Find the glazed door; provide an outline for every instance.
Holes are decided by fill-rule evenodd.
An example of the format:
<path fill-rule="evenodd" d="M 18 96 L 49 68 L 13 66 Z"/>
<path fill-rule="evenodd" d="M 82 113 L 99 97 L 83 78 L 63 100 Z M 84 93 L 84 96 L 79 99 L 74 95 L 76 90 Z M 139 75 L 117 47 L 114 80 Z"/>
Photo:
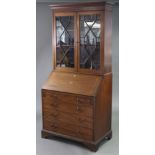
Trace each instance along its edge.
<path fill-rule="evenodd" d="M 101 12 L 91 12 L 83 13 L 85 12 L 81 12 L 79 13 L 78 14 L 78 71 L 83 73 L 87 73 L 100 74 L 102 70 L 103 56 L 104 49 L 103 42 L 103 13 Z"/>
<path fill-rule="evenodd" d="M 54 52 L 54 56 L 55 66 L 54 66 L 56 70 L 67 71 L 76 71 L 77 69 L 77 47 L 77 42 L 76 38 L 77 34 L 76 27 L 76 14 L 74 13 L 55 13 L 54 16 L 54 37 L 52 38 L 56 39 L 54 41 L 54 48 L 55 46 Z"/>

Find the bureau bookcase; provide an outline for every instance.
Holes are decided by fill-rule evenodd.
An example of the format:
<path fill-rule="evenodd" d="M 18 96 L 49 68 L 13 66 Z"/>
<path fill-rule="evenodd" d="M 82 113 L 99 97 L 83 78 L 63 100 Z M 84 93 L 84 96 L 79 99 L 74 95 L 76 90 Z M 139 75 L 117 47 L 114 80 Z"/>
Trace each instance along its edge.
<path fill-rule="evenodd" d="M 51 4 L 50 7 L 52 11 L 52 54 L 53 70 L 42 88 L 42 107 L 43 121 L 42 138 L 51 138 L 52 136 L 56 136 L 80 142 L 87 146 L 91 151 L 96 151 L 101 141 L 105 139 L 111 139 L 112 135 L 111 124 L 112 98 L 112 78 L 111 55 L 111 44 L 112 22 L 112 6 L 104 2 L 95 2 L 91 3 L 61 3 Z"/>

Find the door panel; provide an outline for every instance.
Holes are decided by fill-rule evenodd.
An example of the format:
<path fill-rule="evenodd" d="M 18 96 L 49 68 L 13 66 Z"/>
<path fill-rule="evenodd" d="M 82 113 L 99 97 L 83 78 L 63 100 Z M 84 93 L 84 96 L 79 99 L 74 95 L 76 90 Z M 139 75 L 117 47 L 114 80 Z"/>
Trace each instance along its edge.
<path fill-rule="evenodd" d="M 101 24 L 102 18 L 103 16 L 101 12 L 92 12 L 94 13 L 88 12 L 90 13 L 79 13 L 78 16 L 79 27 L 78 32 L 79 30 L 78 41 L 78 70 L 79 72 L 90 73 L 100 73 L 101 71 L 101 61 L 104 61 L 100 58 L 102 58 L 101 49 L 103 46 L 101 42 L 103 35 L 101 35 L 103 32 L 103 25 Z M 103 48 L 102 49 L 103 51 Z"/>
<path fill-rule="evenodd" d="M 56 41 L 55 42 L 56 46 L 55 51 L 55 68 L 61 70 L 61 71 L 66 70 L 76 70 L 77 66 L 76 63 L 77 65 L 76 59 L 77 55 L 76 48 L 77 50 L 76 39 L 76 14 L 74 13 L 56 13 L 54 19 L 55 17 L 55 37 Z"/>

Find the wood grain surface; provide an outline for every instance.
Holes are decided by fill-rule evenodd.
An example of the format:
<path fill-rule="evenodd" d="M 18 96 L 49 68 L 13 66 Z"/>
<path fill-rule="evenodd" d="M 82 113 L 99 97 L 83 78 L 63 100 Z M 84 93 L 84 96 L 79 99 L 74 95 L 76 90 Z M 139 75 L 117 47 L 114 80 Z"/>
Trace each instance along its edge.
<path fill-rule="evenodd" d="M 47 80 L 42 88 L 43 89 L 51 90 L 55 91 L 64 92 L 70 93 L 83 95 L 90 96 L 95 96 L 97 92 L 98 86 L 99 86 L 101 81 L 101 77 L 100 76 L 96 76 L 80 74 L 71 73 L 57 72 L 52 72 L 52 73 Z"/>

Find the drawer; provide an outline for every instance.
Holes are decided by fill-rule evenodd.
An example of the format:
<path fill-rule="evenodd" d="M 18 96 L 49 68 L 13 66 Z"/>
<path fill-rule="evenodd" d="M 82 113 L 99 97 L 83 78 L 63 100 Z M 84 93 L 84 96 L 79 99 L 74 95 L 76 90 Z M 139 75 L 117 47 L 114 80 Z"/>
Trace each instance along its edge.
<path fill-rule="evenodd" d="M 76 102 L 76 96 L 67 94 L 68 93 L 62 93 L 51 91 L 44 91 L 43 90 L 42 95 L 44 102 L 52 101 L 66 103 L 70 103 L 71 104 Z"/>
<path fill-rule="evenodd" d="M 75 114 L 86 117 L 92 117 L 93 115 L 93 107 L 92 100 L 89 98 L 85 97 L 79 97 L 72 95 L 65 94 L 59 93 L 46 93 L 48 94 L 43 97 L 43 109 L 47 109 L 51 110 L 52 109 L 56 109 L 60 111 L 70 113 Z"/>
<path fill-rule="evenodd" d="M 65 123 L 61 121 L 56 120 L 54 121 L 44 121 L 44 125 L 43 128 L 47 130 L 63 134 L 68 135 L 82 139 L 88 140 L 92 140 L 93 130 L 91 129 L 86 128 L 82 127 L 77 127 L 79 126 L 68 124 L 70 123 Z"/>
<path fill-rule="evenodd" d="M 50 121 L 55 120 L 53 119 L 59 120 L 63 122 L 68 123 L 75 125 L 84 127 L 92 129 L 93 127 L 93 122 L 92 118 L 88 117 L 83 117 L 76 114 L 74 114 L 63 112 L 53 109 L 54 110 L 48 111 L 44 111 L 43 118 L 44 119 Z"/>
<path fill-rule="evenodd" d="M 76 113 L 76 108 L 75 104 L 67 103 L 56 101 L 48 100 L 50 101 L 43 101 L 43 109 L 47 111 L 51 111 L 56 110 L 69 113 L 74 113 L 72 114 Z"/>
<path fill-rule="evenodd" d="M 80 105 L 76 106 L 78 105 L 69 104 L 71 105 L 67 104 L 57 103 L 59 102 L 55 103 L 54 104 L 51 100 L 50 103 L 49 103 L 45 105 L 44 103 L 43 108 L 43 109 L 47 111 L 51 111 L 55 110 L 68 113 L 73 114 L 80 115 L 78 116 L 85 117 L 91 117 L 92 119 L 93 115 L 93 107 Z"/>
<path fill-rule="evenodd" d="M 47 92 L 48 93 L 44 92 L 43 94 L 45 94 L 41 96 L 43 96 L 43 108 L 46 109 L 54 109 L 52 108 L 59 109 L 61 111 L 73 113 L 75 113 L 76 107 L 75 109 L 76 97 L 77 96 L 71 95 L 60 93 L 56 93 L 51 91 L 51 93 Z"/>
<path fill-rule="evenodd" d="M 67 128 L 66 130 L 66 126 L 62 127 L 61 126 L 63 125 L 60 125 L 61 122 L 58 123 L 58 121 L 56 122 L 52 121 L 54 122 L 49 121 L 51 122 L 47 121 L 44 121 L 44 123 L 43 127 L 46 131 L 47 130 L 59 133 L 71 136 L 76 137 L 77 135 L 76 131 L 74 129 L 74 131 Z"/>

